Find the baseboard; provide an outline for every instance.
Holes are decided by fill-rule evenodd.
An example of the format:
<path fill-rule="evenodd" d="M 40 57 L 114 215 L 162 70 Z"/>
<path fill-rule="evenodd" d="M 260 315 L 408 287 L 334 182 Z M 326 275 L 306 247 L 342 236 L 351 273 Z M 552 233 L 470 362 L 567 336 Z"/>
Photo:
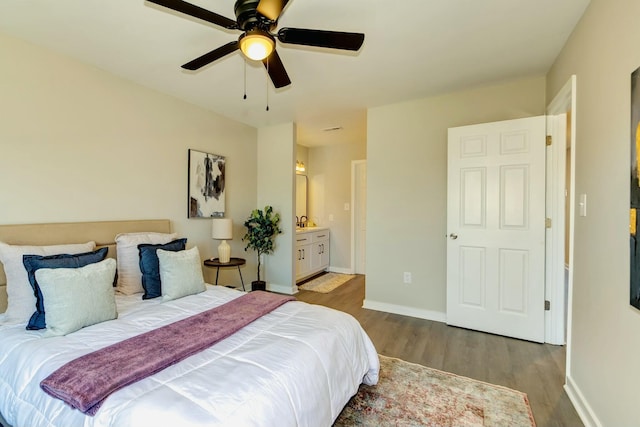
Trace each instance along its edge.
<path fill-rule="evenodd" d="M 586 427 L 602 427 L 602 424 L 597 417 L 593 410 L 584 397 L 582 393 L 571 377 L 567 375 L 564 389 L 585 426 Z"/>
<path fill-rule="evenodd" d="M 411 307 L 404 306 L 368 300 L 364 299 L 363 308 L 368 309 L 385 312 L 403 315 L 418 318 L 445 323 L 446 323 L 446 313 L 442 312 L 419 309 Z"/>
<path fill-rule="evenodd" d="M 344 268 L 334 267 L 330 266 L 328 269 L 329 272 L 331 272 L 343 274 L 354 274 L 353 271 L 353 269 L 349 268 Z"/>
<path fill-rule="evenodd" d="M 267 283 L 267 288 L 269 291 L 283 294 L 292 295 L 298 293 L 298 289 L 296 285 L 294 283 L 293 287 L 290 285 L 284 285 L 273 283 Z M 249 283 L 249 289 L 251 285 Z"/>

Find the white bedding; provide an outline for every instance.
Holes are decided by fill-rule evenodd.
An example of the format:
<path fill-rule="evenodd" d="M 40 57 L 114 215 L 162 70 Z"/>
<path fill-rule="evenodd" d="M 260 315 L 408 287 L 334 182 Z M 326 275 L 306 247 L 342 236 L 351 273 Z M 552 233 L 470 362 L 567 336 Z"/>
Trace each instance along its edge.
<path fill-rule="evenodd" d="M 369 338 L 355 319 L 346 313 L 301 302 L 289 302 L 206 350 L 111 395 L 94 417 L 87 416 L 43 392 L 39 386 L 40 381 L 66 362 L 100 348 L 213 307 L 240 296 L 241 292 L 208 284 L 206 292 L 163 303 L 158 299 L 142 301 L 139 295 L 117 296 L 119 318 L 85 328 L 63 337 L 43 338 L 43 331 L 26 331 L 23 325 L 0 326 L 0 412 L 13 427 L 54 426 L 62 427 L 89 426 L 330 426 L 361 383 L 373 384 L 377 382 L 379 366 L 377 353 Z"/>

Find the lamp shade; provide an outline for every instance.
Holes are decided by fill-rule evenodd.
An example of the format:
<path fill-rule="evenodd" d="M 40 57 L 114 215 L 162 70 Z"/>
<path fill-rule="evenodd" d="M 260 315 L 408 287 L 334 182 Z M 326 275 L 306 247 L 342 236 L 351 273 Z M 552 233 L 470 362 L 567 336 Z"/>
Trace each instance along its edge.
<path fill-rule="evenodd" d="M 212 238 L 214 239 L 223 240 L 232 239 L 232 220 L 229 218 L 217 218 L 212 220 Z"/>

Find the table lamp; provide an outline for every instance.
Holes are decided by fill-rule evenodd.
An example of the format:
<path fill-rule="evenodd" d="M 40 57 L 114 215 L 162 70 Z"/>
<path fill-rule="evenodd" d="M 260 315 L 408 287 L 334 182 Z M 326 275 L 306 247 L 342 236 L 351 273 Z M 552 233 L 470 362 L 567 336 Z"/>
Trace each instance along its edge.
<path fill-rule="evenodd" d="M 216 218 L 212 220 L 212 239 L 223 240 L 218 247 L 219 263 L 228 263 L 230 260 L 230 254 L 231 250 L 230 245 L 225 241 L 228 239 L 232 239 L 232 220 L 228 218 Z"/>

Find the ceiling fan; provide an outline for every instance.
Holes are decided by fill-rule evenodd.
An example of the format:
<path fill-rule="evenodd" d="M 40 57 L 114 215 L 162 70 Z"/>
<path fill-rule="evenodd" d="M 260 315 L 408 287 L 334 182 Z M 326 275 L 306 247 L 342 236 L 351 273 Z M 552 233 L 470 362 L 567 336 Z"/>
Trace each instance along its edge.
<path fill-rule="evenodd" d="M 364 40 L 364 34 L 356 33 L 282 27 L 277 33 L 272 33 L 277 26 L 277 22 L 284 8 L 290 0 L 236 0 L 234 8 L 236 17 L 235 21 L 182 0 L 147 0 L 153 3 L 196 18 L 209 22 L 227 29 L 243 31 L 238 40 L 230 42 L 203 55 L 183 65 L 182 68 L 189 70 L 197 70 L 219 59 L 240 49 L 247 58 L 262 61 L 275 87 L 279 88 L 289 85 L 291 81 L 275 48 L 275 42 L 276 38 L 282 43 L 355 51 L 359 50 Z"/>

